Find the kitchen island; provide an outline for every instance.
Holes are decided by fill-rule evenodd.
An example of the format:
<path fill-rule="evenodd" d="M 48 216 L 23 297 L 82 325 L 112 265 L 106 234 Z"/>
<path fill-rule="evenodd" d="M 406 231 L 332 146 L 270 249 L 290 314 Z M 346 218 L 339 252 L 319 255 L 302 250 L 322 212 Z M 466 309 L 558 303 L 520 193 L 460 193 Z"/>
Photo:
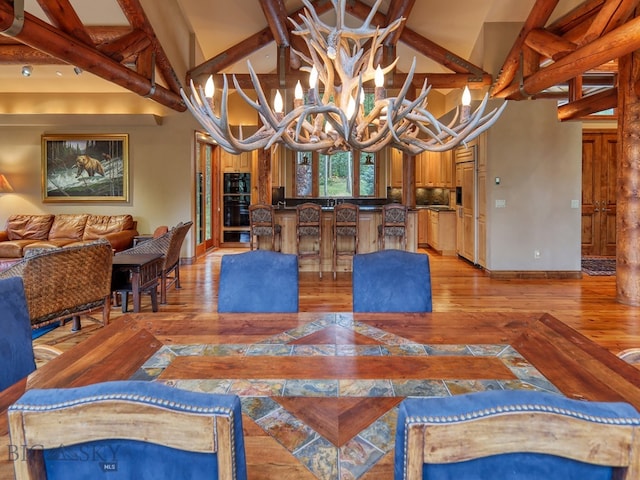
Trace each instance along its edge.
<path fill-rule="evenodd" d="M 377 232 L 382 220 L 382 206 L 360 206 L 359 221 L 359 238 L 358 253 L 367 253 L 377 251 Z M 282 226 L 281 249 L 283 253 L 297 253 L 296 246 L 296 208 L 291 206 L 276 207 L 276 222 Z M 322 207 L 321 268 L 323 272 L 332 272 L 333 224 L 333 207 Z M 409 209 L 407 232 L 407 250 L 416 252 L 417 248 L 417 211 Z M 302 258 L 300 262 L 300 271 L 317 271 L 318 266 L 317 260 Z M 337 266 L 337 272 L 346 272 L 351 271 L 351 258 L 339 258 Z M 386 248 L 401 248 L 400 242 L 395 239 L 387 237 Z M 300 246 L 307 252 L 311 247 L 311 239 L 303 238 Z M 346 238 L 339 238 L 339 246 L 343 243 L 348 246 L 352 239 Z M 317 245 L 312 246 L 317 249 Z"/>

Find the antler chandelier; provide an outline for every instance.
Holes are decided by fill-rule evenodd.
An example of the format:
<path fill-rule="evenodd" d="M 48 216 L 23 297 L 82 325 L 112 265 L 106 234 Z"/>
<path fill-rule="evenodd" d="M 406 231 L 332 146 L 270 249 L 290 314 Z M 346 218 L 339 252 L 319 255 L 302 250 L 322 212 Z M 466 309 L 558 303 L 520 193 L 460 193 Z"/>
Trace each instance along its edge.
<path fill-rule="evenodd" d="M 309 88 L 305 102 L 300 82 L 296 87 L 293 109 L 284 115 L 282 95 L 277 91 L 272 109 L 256 74 L 248 61 L 250 77 L 258 100 L 253 100 L 241 88 L 233 75 L 234 86 L 245 102 L 257 111 L 262 126 L 248 138 L 235 137 L 228 122 L 228 102 L 229 88 L 227 76 L 223 74 L 223 90 L 218 115 L 214 114 L 213 95 L 213 82 L 210 76 L 205 89 L 190 82 L 190 99 L 181 89 L 181 94 L 188 108 L 207 132 L 222 148 L 233 154 L 265 148 L 280 144 L 297 151 L 317 151 L 324 154 L 353 150 L 372 153 L 387 147 L 393 147 L 412 155 L 427 151 L 446 151 L 473 139 L 493 125 L 507 104 L 484 114 L 488 99 L 488 93 L 472 115 L 469 108 L 470 100 L 467 88 L 461 116 L 458 108 L 453 120 L 447 125 L 440 122 L 427 109 L 427 97 L 431 88 L 425 81 L 419 94 L 413 101 L 406 98 L 411 89 L 416 63 L 415 57 L 404 84 L 395 97 L 387 97 L 384 87 L 384 76 L 394 69 L 398 60 L 383 68 L 374 65 L 374 61 L 386 38 L 399 27 L 404 18 L 399 18 L 385 28 L 372 27 L 371 22 L 382 0 L 377 0 L 360 28 L 351 28 L 345 25 L 345 0 L 331 0 L 336 14 L 336 26 L 330 26 L 321 21 L 309 0 L 303 0 L 305 11 L 300 16 L 300 23 L 289 18 L 294 27 L 292 33 L 301 37 L 306 42 L 309 54 L 293 50 L 305 65 L 301 70 L 310 72 Z M 365 113 L 363 84 L 375 80 L 375 100 L 371 110 Z"/>

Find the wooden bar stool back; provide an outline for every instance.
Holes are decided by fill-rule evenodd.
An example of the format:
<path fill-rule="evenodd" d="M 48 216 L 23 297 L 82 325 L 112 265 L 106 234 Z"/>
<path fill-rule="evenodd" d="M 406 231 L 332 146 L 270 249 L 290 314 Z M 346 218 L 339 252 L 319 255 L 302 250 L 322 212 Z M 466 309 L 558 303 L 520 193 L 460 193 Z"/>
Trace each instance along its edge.
<path fill-rule="evenodd" d="M 358 252 L 358 242 L 359 236 L 358 232 L 359 216 L 359 208 L 356 204 L 343 203 L 335 206 L 334 210 L 333 249 L 333 257 L 332 268 L 334 280 L 336 279 L 337 263 L 339 258 L 348 257 L 353 257 Z M 346 240 L 352 236 L 353 241 Z"/>
<path fill-rule="evenodd" d="M 382 213 L 382 224 L 378 226 L 378 250 L 385 250 L 385 241 L 386 237 L 396 237 L 400 239 L 402 243 L 402 249 L 406 251 L 407 237 L 406 233 L 407 227 L 408 208 L 404 205 L 398 204 L 387 204 L 383 206 Z"/>
<path fill-rule="evenodd" d="M 305 203 L 296 206 L 296 238 L 297 254 L 299 259 L 308 258 L 312 258 L 317 259 L 319 276 L 322 277 L 321 253 L 321 241 L 322 237 L 321 218 L 322 206 L 312 203 Z"/>
<path fill-rule="evenodd" d="M 280 251 L 281 247 L 281 226 L 275 223 L 275 217 L 274 206 L 267 204 L 253 204 L 249 206 L 250 234 L 250 250 L 254 250 L 254 238 L 255 240 L 255 248 L 259 250 L 259 237 L 263 236 L 271 238 L 271 250 L 276 251 Z M 276 237 L 278 237 L 278 246 L 276 250 Z"/>

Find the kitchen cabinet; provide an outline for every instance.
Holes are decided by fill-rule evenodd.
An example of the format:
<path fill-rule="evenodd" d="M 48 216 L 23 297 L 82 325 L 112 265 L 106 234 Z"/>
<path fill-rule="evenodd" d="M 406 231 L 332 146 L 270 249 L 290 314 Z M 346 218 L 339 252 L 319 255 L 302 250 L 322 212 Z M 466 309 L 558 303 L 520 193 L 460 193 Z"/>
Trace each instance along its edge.
<path fill-rule="evenodd" d="M 418 242 L 419 246 L 424 247 L 428 246 L 428 238 L 429 216 L 429 210 L 423 208 L 418 210 Z"/>
<path fill-rule="evenodd" d="M 396 149 L 393 148 L 389 149 L 390 161 L 390 186 L 397 188 L 402 188 L 403 184 L 403 153 Z"/>
<path fill-rule="evenodd" d="M 252 166 L 253 152 L 244 152 L 238 155 L 233 155 L 225 151 L 221 152 L 221 168 L 223 173 L 237 173 L 252 172 Z"/>
<path fill-rule="evenodd" d="M 433 250 L 442 255 L 456 255 L 456 215 L 454 210 L 435 210 L 427 209 L 428 215 L 428 222 L 427 243 Z"/>
<path fill-rule="evenodd" d="M 451 150 L 440 153 L 440 186 L 451 189 L 455 187 L 454 176 L 454 169 L 453 154 Z"/>

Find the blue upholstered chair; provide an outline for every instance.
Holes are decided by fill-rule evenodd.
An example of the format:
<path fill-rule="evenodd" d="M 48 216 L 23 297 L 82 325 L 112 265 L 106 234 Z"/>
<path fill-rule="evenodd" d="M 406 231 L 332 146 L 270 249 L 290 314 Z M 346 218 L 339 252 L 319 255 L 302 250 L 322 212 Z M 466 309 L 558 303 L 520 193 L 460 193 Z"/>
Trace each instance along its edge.
<path fill-rule="evenodd" d="M 218 299 L 218 312 L 298 312 L 298 257 L 293 254 L 286 254 L 265 250 L 254 250 L 238 254 L 226 255 L 222 257 L 220 271 Z"/>
<path fill-rule="evenodd" d="M 240 400 L 236 395 L 218 395 L 185 391 L 152 382 L 132 381 L 100 383 L 83 387 L 67 389 L 29 390 L 8 410 L 11 441 L 18 445 L 37 446 L 26 450 L 26 458 L 13 462 L 17 480 L 54 479 L 97 479 L 120 480 L 195 479 L 246 480 L 246 466 Z"/>
<path fill-rule="evenodd" d="M 2 330 L 0 337 L 0 391 L 4 389 L 33 372 L 36 368 L 32 345 L 31 326 L 22 279 L 20 276 L 0 280 L 0 323 Z"/>
<path fill-rule="evenodd" d="M 395 480 L 441 480 L 454 479 L 477 480 L 600 480 L 616 478 L 628 480 L 640 478 L 640 415 L 631 405 L 624 403 L 600 403 L 568 399 L 559 395 L 532 391 L 513 391 L 491 391 L 441 398 L 410 398 L 403 401 L 399 407 L 395 451 Z"/>
<path fill-rule="evenodd" d="M 355 255 L 353 259 L 353 278 L 352 287 L 354 312 L 432 312 L 431 278 L 430 274 L 429 257 L 425 254 L 421 254 L 399 250 L 382 250 L 377 252 Z"/>

